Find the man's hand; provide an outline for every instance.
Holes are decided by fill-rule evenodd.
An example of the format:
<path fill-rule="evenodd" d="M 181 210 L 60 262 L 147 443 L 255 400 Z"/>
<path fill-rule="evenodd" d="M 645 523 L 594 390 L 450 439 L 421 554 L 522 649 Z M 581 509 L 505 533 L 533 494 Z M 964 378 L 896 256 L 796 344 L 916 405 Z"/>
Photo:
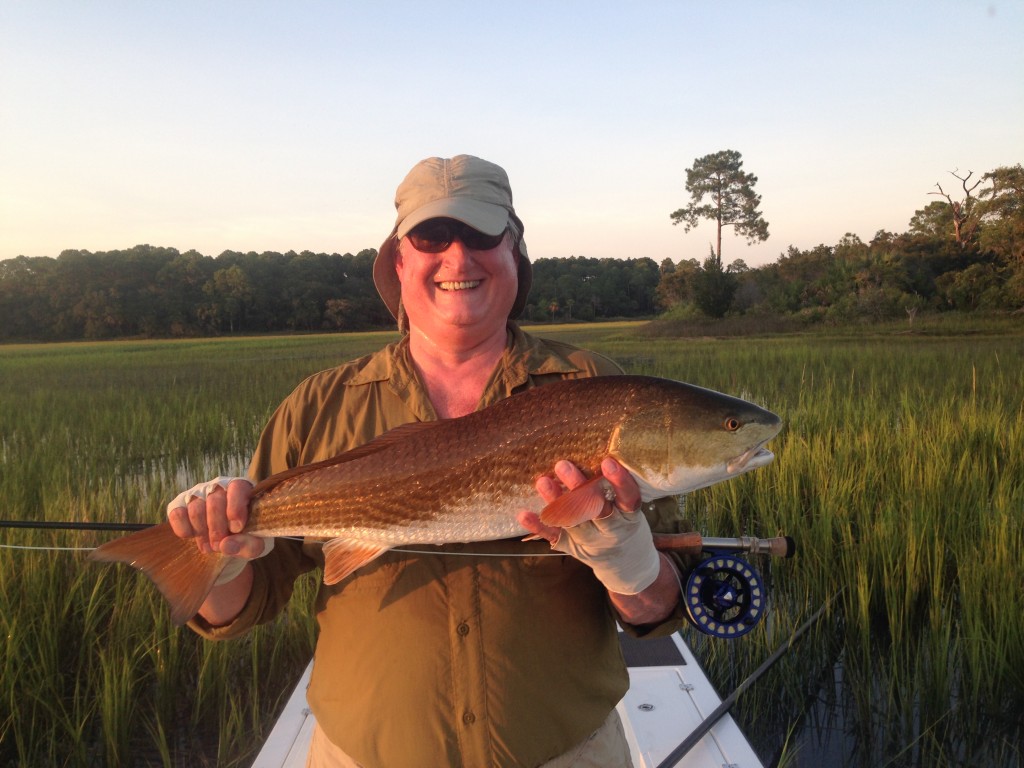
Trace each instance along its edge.
<path fill-rule="evenodd" d="M 596 576 L 610 592 L 625 595 L 636 595 L 655 583 L 663 563 L 654 547 L 649 525 L 639 507 L 641 499 L 639 489 L 633 477 L 613 459 L 607 458 L 602 462 L 601 471 L 611 488 L 613 497 L 610 511 L 600 517 L 569 528 L 559 528 L 545 525 L 536 514 L 524 511 L 519 514 L 519 522 L 536 537 L 547 539 L 553 549 L 569 554 L 592 568 Z M 537 490 L 548 504 L 563 494 L 562 485 L 571 492 L 585 484 L 587 479 L 580 469 L 569 462 L 561 461 L 554 467 L 558 481 L 546 475 L 537 481 Z"/>
<path fill-rule="evenodd" d="M 219 477 L 207 482 L 201 483 L 178 495 L 167 507 L 168 520 L 174 533 L 180 537 L 194 539 L 200 550 L 206 553 L 218 552 L 236 558 L 221 574 L 217 584 L 224 584 L 236 577 L 248 561 L 268 554 L 273 549 L 274 539 L 241 533 L 248 519 L 248 507 L 253 485 L 246 478 Z"/>

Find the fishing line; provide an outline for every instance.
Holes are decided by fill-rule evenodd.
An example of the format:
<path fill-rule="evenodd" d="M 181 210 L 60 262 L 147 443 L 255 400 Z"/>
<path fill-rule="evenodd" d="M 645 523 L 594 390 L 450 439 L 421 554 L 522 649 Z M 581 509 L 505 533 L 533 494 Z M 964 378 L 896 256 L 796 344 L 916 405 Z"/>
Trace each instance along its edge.
<path fill-rule="evenodd" d="M 543 553 L 496 553 L 474 552 L 454 552 L 442 551 L 416 550 L 401 548 L 395 548 L 389 551 L 414 554 L 453 556 L 494 557 L 519 557 L 523 558 L 532 557 L 564 557 L 569 556 L 564 553 L 559 552 Z"/>
<path fill-rule="evenodd" d="M 137 531 L 152 527 L 153 523 L 74 522 L 46 521 L 0 520 L 0 528 L 90 531 Z M 463 552 L 451 552 L 432 550 L 422 550 L 403 548 L 392 548 L 391 551 L 409 554 L 455 556 L 490 557 L 565 557 L 564 553 L 557 552 L 543 553 L 500 553 L 467 551 Z M 98 547 L 73 547 L 39 546 L 0 544 L 0 549 L 47 551 L 92 551 Z M 304 537 L 284 536 L 278 538 L 301 542 L 305 541 Z M 327 542 L 312 541 L 307 543 L 322 545 Z"/>
<path fill-rule="evenodd" d="M 0 544 L 0 549 L 26 550 L 49 551 L 90 551 L 96 549 L 96 547 L 52 547 Z"/>
<path fill-rule="evenodd" d="M 151 527 L 148 523 L 81 522 L 67 521 L 37 521 L 15 520 L 0 520 L 0 528 L 56 530 L 66 530 L 123 531 L 136 531 Z M 70 547 L 0 544 L 0 549 L 46 551 L 91 551 L 97 547 Z"/>
<path fill-rule="evenodd" d="M 452 552 L 408 549 L 402 548 L 394 548 L 389 551 L 409 554 L 451 556 L 496 557 L 566 557 L 564 553 L 557 552 L 545 553 L 495 553 L 473 552 Z M 84 552 L 96 550 L 98 547 L 73 547 L 35 546 L 0 544 L 0 549 L 47 551 L 80 551 Z M 276 537 L 298 541 L 302 541 L 301 539 L 294 537 Z M 327 542 L 309 542 L 322 544 Z"/>

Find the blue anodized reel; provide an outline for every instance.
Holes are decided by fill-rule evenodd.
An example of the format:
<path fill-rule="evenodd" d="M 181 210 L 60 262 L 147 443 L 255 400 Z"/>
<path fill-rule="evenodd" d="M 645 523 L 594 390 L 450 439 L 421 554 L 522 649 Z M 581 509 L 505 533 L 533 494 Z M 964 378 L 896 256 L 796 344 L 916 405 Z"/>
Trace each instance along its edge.
<path fill-rule="evenodd" d="M 762 580 L 756 570 L 745 560 L 730 554 L 716 554 L 703 561 L 691 574 L 685 587 L 684 600 L 689 619 L 701 632 L 719 638 L 737 638 L 749 632 L 764 615 L 766 594 Z"/>

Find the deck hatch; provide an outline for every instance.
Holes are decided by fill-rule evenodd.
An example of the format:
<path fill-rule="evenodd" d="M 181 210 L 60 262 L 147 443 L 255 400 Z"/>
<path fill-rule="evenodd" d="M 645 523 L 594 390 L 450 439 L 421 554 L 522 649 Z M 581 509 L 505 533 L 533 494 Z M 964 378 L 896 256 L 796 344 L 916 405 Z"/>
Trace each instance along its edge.
<path fill-rule="evenodd" d="M 619 638 L 624 658 L 628 667 L 684 666 L 686 661 L 671 637 L 665 637 L 649 639 L 637 639 L 620 631 Z"/>

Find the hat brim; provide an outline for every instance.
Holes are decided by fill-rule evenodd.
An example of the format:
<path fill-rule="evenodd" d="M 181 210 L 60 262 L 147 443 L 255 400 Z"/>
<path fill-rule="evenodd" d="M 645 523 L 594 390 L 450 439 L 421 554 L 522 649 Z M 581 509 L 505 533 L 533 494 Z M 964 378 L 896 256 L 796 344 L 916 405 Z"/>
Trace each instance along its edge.
<path fill-rule="evenodd" d="M 449 218 L 457 220 L 479 231 L 489 235 L 498 235 L 508 227 L 509 211 L 502 206 L 467 198 L 457 198 L 451 197 L 434 201 L 422 206 L 405 218 L 396 229 L 397 239 L 404 237 L 418 224 L 433 218 Z"/>
<path fill-rule="evenodd" d="M 398 245 L 398 239 L 394 230 L 382 244 L 374 261 L 372 271 L 374 283 L 381 298 L 394 318 L 398 319 L 398 308 L 401 296 L 401 287 L 395 267 L 395 258 Z"/>

